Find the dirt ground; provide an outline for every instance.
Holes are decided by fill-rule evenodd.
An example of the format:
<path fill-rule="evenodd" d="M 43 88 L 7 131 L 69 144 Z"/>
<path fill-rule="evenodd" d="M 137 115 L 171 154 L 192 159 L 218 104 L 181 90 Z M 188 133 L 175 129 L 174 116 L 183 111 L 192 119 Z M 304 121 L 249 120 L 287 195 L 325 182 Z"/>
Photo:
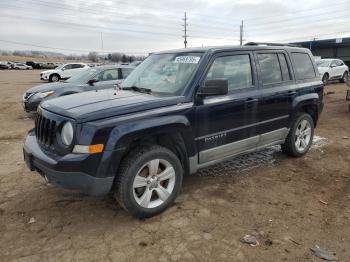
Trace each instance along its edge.
<path fill-rule="evenodd" d="M 207 170 L 185 178 L 182 192 L 172 207 L 162 214 L 147 220 L 139 220 L 132 217 L 118 206 L 111 196 L 97 198 L 47 185 L 39 175 L 28 170 L 23 162 L 22 146 L 26 131 L 33 127 L 33 121 L 23 112 L 20 101 L 24 90 L 39 83 L 39 71 L 0 71 L 1 100 L 0 109 L 0 261 L 260 261 L 322 261 L 311 253 L 310 248 L 316 245 L 336 252 L 339 261 L 350 261 L 350 116 L 345 99 L 346 85 L 336 83 L 326 87 L 325 108 L 315 134 L 327 142 L 320 145 L 315 145 L 305 157 L 297 159 L 287 157 L 277 150 L 263 152 L 272 152 L 268 161 L 254 160 L 254 154 Z M 247 234 L 256 235 L 261 245 L 254 247 L 240 243 L 240 238 Z"/>

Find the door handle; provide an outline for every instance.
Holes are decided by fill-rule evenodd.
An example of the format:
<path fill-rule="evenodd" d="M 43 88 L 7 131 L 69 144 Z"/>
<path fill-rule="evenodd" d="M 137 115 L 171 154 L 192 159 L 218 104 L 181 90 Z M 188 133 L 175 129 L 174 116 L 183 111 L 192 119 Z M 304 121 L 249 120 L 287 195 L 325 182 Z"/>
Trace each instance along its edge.
<path fill-rule="evenodd" d="M 250 104 L 248 103 L 253 103 L 258 102 L 258 99 L 254 98 L 247 98 L 245 101 L 245 103 Z"/>
<path fill-rule="evenodd" d="M 290 95 L 294 95 L 298 92 L 294 91 L 290 90 L 292 91 L 288 91 L 288 95 L 292 96 Z"/>

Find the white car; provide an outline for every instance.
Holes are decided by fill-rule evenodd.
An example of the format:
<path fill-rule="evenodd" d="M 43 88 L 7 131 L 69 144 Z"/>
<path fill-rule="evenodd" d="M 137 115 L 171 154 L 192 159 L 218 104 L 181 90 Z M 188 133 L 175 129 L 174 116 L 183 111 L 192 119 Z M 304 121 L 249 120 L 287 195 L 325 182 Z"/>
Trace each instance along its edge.
<path fill-rule="evenodd" d="M 32 66 L 29 66 L 23 63 L 15 63 L 13 68 L 15 69 L 26 70 L 33 69 Z"/>
<path fill-rule="evenodd" d="M 63 80 L 67 79 L 80 72 L 89 67 L 87 64 L 81 63 L 71 63 L 67 64 L 64 64 L 56 68 L 51 70 L 47 70 L 40 73 L 40 79 L 43 80 L 47 80 L 51 82 L 56 82 L 62 79 Z"/>
<path fill-rule="evenodd" d="M 323 59 L 316 61 L 320 75 L 321 75 L 323 83 L 326 85 L 331 80 L 339 80 L 342 82 L 347 82 L 349 78 L 349 69 L 342 60 L 338 59 Z"/>

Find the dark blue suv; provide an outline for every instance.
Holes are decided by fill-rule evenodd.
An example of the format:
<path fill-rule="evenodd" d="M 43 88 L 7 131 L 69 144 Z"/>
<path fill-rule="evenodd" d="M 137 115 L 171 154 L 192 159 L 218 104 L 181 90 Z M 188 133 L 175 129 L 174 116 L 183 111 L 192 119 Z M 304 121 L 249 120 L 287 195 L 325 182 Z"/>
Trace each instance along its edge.
<path fill-rule="evenodd" d="M 29 132 L 24 145 L 24 158 L 30 170 L 39 172 L 50 183 L 64 188 L 77 189 L 88 194 L 99 195 L 113 192 L 119 203 L 135 217 L 149 217 L 166 209 L 175 199 L 181 187 L 183 175 L 195 173 L 199 169 L 219 162 L 239 154 L 249 152 L 273 145 L 281 145 L 283 152 L 295 157 L 303 156 L 311 146 L 315 127 L 323 106 L 323 85 L 310 50 L 294 47 L 251 44 L 241 47 L 225 47 L 193 48 L 154 53 L 138 66 L 118 88 L 92 91 L 45 101 L 39 107 L 34 129 Z"/>

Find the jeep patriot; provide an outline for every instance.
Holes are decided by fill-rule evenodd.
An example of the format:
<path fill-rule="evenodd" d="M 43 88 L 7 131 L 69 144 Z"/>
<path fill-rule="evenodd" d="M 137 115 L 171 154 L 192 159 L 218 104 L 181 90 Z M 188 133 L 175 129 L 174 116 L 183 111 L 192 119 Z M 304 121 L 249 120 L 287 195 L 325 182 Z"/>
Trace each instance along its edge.
<path fill-rule="evenodd" d="M 68 189 L 76 189 L 91 195 L 113 194 L 122 207 L 138 218 L 150 217 L 161 212 L 173 203 L 181 187 L 183 175 L 194 174 L 197 170 L 220 162 L 239 154 L 250 152 L 274 145 L 281 145 L 282 151 L 293 157 L 303 156 L 310 148 L 317 122 L 323 106 L 323 85 L 311 52 L 306 49 L 288 46 L 250 43 L 244 46 L 192 48 L 153 53 L 133 71 L 120 86 L 113 89 L 91 91 L 45 101 L 38 108 L 34 129 L 29 131 L 23 148 L 25 160 L 31 171 L 36 171 L 50 183 Z"/>

